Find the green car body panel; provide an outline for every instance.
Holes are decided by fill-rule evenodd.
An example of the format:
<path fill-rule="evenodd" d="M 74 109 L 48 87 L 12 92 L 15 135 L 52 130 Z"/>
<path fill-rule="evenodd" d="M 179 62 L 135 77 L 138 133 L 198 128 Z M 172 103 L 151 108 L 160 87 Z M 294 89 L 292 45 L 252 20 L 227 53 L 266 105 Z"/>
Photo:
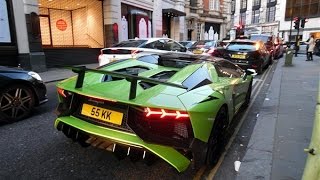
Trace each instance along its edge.
<path fill-rule="evenodd" d="M 101 82 L 106 75 L 89 72 L 86 72 L 82 88 L 75 88 L 77 76 L 62 81 L 57 84 L 58 88 L 77 94 L 100 99 L 114 101 L 125 104 L 135 106 L 155 108 L 161 108 L 187 112 L 191 122 L 194 139 L 197 139 L 204 143 L 208 142 L 216 115 L 223 105 L 227 106 L 230 121 L 234 115 L 245 101 L 246 94 L 252 80 L 252 76 L 248 75 L 246 79 L 240 78 L 218 77 L 216 70 L 213 64 L 209 62 L 191 64 L 181 69 L 161 66 L 136 60 L 127 60 L 100 68 L 102 70 L 113 71 L 130 67 L 141 67 L 149 69 L 138 74 L 142 77 L 150 77 L 161 72 L 170 71 L 177 71 L 174 75 L 169 78 L 167 82 L 178 84 L 182 84 L 188 77 L 200 68 L 205 68 L 211 79 L 212 83 L 191 90 L 159 84 L 147 89 L 144 89 L 138 85 L 136 89 L 136 98 L 129 100 L 130 83 L 125 79 L 115 81 Z M 141 147 L 149 151 L 158 156 L 173 166 L 180 172 L 184 171 L 189 165 L 191 161 L 177 150 L 173 147 L 164 145 L 150 143 L 143 140 L 136 134 L 106 127 L 92 124 L 70 115 L 71 116 L 59 116 L 54 123 L 57 128 L 59 122 L 62 122 L 87 133 L 112 140 L 119 143 Z M 63 101 L 63 99 L 60 95 L 58 100 Z"/>

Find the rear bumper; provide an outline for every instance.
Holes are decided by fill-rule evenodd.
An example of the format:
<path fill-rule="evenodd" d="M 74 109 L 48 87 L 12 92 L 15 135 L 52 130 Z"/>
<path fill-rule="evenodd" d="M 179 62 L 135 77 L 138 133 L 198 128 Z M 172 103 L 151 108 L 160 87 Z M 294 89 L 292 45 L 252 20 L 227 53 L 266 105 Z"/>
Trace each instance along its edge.
<path fill-rule="evenodd" d="M 95 125 L 81 120 L 72 116 L 68 116 L 64 117 L 60 117 L 55 120 L 55 127 L 57 128 L 60 123 L 68 125 L 78 130 L 88 134 L 89 136 L 91 135 L 101 137 L 118 144 L 129 146 L 141 148 L 156 155 L 171 165 L 175 168 L 180 172 L 185 171 L 190 164 L 190 160 L 182 154 L 172 147 L 155 144 L 152 144 L 145 142 L 136 135 L 132 133 L 122 131 L 108 128 Z"/>
<path fill-rule="evenodd" d="M 236 64 L 242 68 L 243 69 L 250 69 L 248 68 L 257 69 L 259 67 L 261 67 L 259 66 L 263 63 L 261 61 L 257 61 L 257 60 L 254 61 L 250 60 L 252 61 L 242 62 L 238 62 L 238 60 L 229 60 L 232 62 Z M 244 59 L 243 61 L 245 61 Z"/>

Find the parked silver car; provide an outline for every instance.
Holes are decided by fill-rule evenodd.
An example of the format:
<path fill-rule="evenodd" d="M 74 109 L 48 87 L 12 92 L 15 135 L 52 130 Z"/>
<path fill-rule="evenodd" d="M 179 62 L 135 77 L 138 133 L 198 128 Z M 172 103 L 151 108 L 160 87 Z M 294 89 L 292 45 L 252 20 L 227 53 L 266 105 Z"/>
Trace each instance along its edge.
<path fill-rule="evenodd" d="M 109 48 L 106 48 L 102 49 L 98 59 L 99 61 L 99 66 L 121 59 L 125 59 L 139 57 L 143 55 L 145 55 L 155 53 L 166 53 L 171 51 L 180 52 L 186 52 L 187 50 L 188 49 L 179 43 L 171 39 L 167 38 L 149 38 L 141 39 L 137 38 L 135 39 L 130 39 L 126 41 L 123 41 Z"/>

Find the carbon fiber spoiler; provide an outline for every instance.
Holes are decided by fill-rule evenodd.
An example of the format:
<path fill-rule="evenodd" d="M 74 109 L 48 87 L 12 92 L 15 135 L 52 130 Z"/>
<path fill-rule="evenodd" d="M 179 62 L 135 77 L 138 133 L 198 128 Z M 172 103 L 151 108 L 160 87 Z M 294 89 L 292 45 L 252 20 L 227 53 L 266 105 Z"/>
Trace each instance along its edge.
<path fill-rule="evenodd" d="M 75 67 L 66 67 L 64 68 L 70 69 L 74 72 L 78 74 L 76 83 L 75 88 L 82 88 L 86 72 L 91 72 L 95 73 L 104 74 L 120 78 L 124 78 L 131 83 L 130 85 L 130 89 L 129 100 L 134 99 L 135 99 L 136 95 L 137 85 L 137 81 L 139 80 L 145 82 L 154 84 L 158 84 L 170 86 L 184 89 L 188 89 L 188 88 L 182 85 L 177 84 L 168 82 L 166 82 L 150 78 L 143 77 L 120 73 L 118 72 L 102 70 L 86 68 L 86 66 L 77 66 Z"/>

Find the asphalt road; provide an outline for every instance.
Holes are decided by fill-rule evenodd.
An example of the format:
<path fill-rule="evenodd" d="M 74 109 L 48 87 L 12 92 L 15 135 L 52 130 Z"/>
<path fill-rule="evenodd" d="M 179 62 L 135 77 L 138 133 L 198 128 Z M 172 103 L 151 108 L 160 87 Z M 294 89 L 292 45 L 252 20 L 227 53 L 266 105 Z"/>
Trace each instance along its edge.
<path fill-rule="evenodd" d="M 57 131 L 53 126 L 55 118 L 54 110 L 57 104 L 55 83 L 47 84 L 49 102 L 37 108 L 32 117 L 16 123 L 0 125 L 0 179 L 191 179 L 200 174 L 200 177 L 209 177 L 213 167 L 209 167 L 200 173 L 195 170 L 189 170 L 180 174 L 173 168 L 165 162 L 161 160 L 150 166 L 140 161 L 135 163 L 131 162 L 128 158 L 120 161 L 115 157 L 112 153 L 91 147 L 83 148 L 64 136 L 62 132 Z M 260 106 L 264 99 L 265 92 L 272 73 L 267 78 L 270 78 L 262 86 L 260 94 L 254 103 L 253 109 L 248 114 L 238 134 L 229 149 L 215 176 L 215 179 L 232 179 L 234 175 L 233 163 L 235 159 L 242 157 L 244 153 L 255 123 L 255 118 Z M 230 136 L 237 125 L 236 122 L 231 129 Z M 243 114 L 239 114 L 237 118 L 241 118 Z M 257 76 L 258 81 L 261 76 Z"/>

